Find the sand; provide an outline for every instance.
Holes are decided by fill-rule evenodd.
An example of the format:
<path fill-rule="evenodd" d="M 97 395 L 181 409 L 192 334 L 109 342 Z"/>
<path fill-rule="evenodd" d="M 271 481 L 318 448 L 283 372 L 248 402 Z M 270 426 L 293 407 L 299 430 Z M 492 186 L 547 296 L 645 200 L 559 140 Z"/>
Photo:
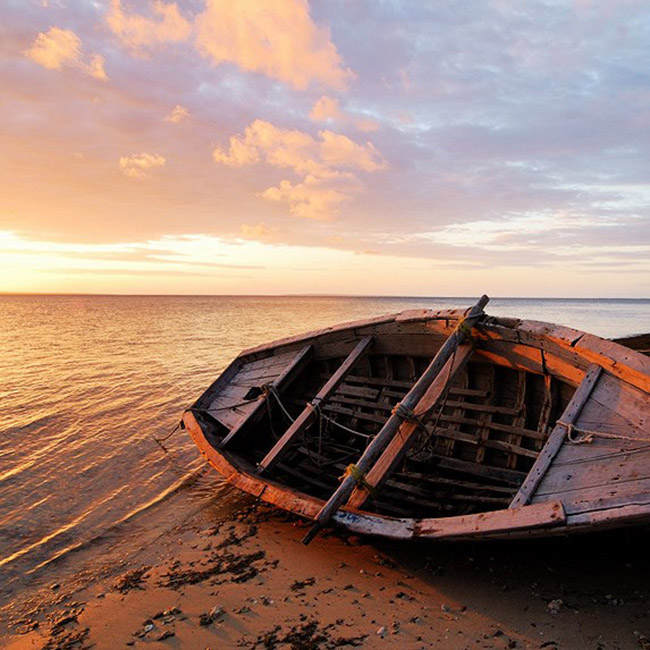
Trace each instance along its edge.
<path fill-rule="evenodd" d="M 524 648 L 604 650 L 650 648 L 649 574 L 648 531 L 639 530 L 565 540 L 470 544 L 397 543 L 353 536 L 329 529 L 306 548 L 300 541 L 308 524 L 232 491 L 225 496 L 233 503 L 225 516 L 223 508 L 214 503 L 191 512 L 185 520 L 135 548 L 128 545 L 129 530 L 111 542 L 109 555 L 94 547 L 49 569 L 46 582 L 26 599 L 17 598 L 4 611 L 6 627 L 0 645 L 9 650 L 28 648 L 149 648 L 153 649 L 286 648 L 376 648 L 501 649 Z"/>

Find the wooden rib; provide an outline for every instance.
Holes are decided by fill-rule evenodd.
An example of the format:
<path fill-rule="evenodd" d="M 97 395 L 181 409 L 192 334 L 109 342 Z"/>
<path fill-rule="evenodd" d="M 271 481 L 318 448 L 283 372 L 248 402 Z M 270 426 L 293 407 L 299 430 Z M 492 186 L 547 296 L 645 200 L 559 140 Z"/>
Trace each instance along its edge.
<path fill-rule="evenodd" d="M 568 431 L 565 426 L 556 424 L 552 432 L 529 473 L 514 498 L 509 507 L 514 508 L 524 505 L 528 503 L 564 442 Z M 602 369 L 599 365 L 591 364 L 560 419 L 563 423 L 570 424 L 575 422 L 588 399 L 600 376 Z"/>
<path fill-rule="evenodd" d="M 376 490 L 380 489 L 384 482 L 401 460 L 409 445 L 413 441 L 419 426 L 418 421 L 406 420 L 400 426 L 398 431 L 366 476 L 366 483 Z M 456 352 L 445 364 L 440 372 L 427 390 L 414 409 L 415 415 L 420 416 L 426 414 L 438 404 L 448 385 L 465 366 L 472 354 L 473 350 L 471 345 L 462 345 L 457 348 Z M 361 508 L 370 495 L 369 491 L 361 485 L 357 485 L 350 496 L 348 506 L 356 508 Z"/>
<path fill-rule="evenodd" d="M 484 463 L 486 450 L 490 436 L 490 425 L 492 421 L 492 411 L 483 411 L 479 413 L 477 425 L 476 441 L 478 445 L 476 452 L 475 462 L 480 463 Z M 488 393 L 489 405 L 492 406 L 495 398 L 495 377 L 496 373 L 495 366 L 491 365 L 488 368 Z"/>
<path fill-rule="evenodd" d="M 309 404 L 305 407 L 301 413 L 260 463 L 256 473 L 261 474 L 270 469 L 277 463 L 288 449 L 292 441 L 297 438 L 316 417 L 314 406 L 319 406 L 331 396 L 372 342 L 372 337 L 364 337 L 355 347 L 342 364 L 334 373 Z"/>
<path fill-rule="evenodd" d="M 527 372 L 518 370 L 516 405 L 514 409 L 516 418 L 513 418 L 512 425 L 519 428 L 524 428 L 526 420 L 526 394 Z M 518 447 L 522 445 L 522 436 L 513 433 L 507 436 L 505 441 Z M 507 468 L 514 469 L 517 467 L 518 457 L 515 453 L 509 453 L 507 458 L 506 465 Z"/>
<path fill-rule="evenodd" d="M 313 347 L 311 344 L 303 347 L 296 354 L 280 375 L 272 382 L 272 386 L 280 393 L 283 391 L 307 364 L 311 358 L 313 351 Z M 258 421 L 264 412 L 269 397 L 265 395 L 260 397 L 249 415 L 236 425 L 223 439 L 220 444 L 221 449 L 225 447 L 241 434 L 241 432 L 247 429 Z"/>
<path fill-rule="evenodd" d="M 460 400 L 455 401 L 447 399 L 444 406 L 453 408 L 451 415 L 457 417 L 465 417 L 464 405 L 467 401 L 462 399 L 466 395 L 461 392 L 457 392 L 461 389 L 455 386 L 451 386 L 449 390 L 448 397 L 454 395 L 461 398 Z M 470 365 L 467 365 L 465 370 L 462 374 L 462 389 L 469 390 Z M 449 437 L 446 442 L 445 454 L 450 457 L 454 456 L 455 444 L 455 440 Z M 460 432 L 460 424 L 451 424 L 449 428 Z"/>

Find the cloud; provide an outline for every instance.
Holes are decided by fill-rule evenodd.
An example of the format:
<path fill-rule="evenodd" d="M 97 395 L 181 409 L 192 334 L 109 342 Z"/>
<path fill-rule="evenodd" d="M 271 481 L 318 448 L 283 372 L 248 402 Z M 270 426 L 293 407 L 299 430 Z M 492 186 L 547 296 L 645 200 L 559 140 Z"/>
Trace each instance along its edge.
<path fill-rule="evenodd" d="M 270 201 L 288 203 L 292 216 L 321 220 L 337 215 L 339 206 L 362 187 L 355 172 L 371 173 L 385 169 L 387 164 L 377 149 L 369 142 L 363 145 L 358 144 L 346 136 L 327 130 L 319 131 L 317 139 L 304 131 L 283 129 L 263 120 L 257 120 L 248 126 L 242 136 L 231 136 L 228 149 L 215 148 L 213 155 L 215 161 L 233 167 L 239 167 L 264 162 L 275 167 L 291 170 L 302 179 L 298 184 L 284 179 L 276 186 L 268 188 L 261 193 L 262 197 Z"/>
<path fill-rule="evenodd" d="M 241 237 L 248 240 L 254 240 L 268 242 L 274 240 L 277 230 L 262 222 L 259 222 L 255 224 L 247 224 L 245 223 L 241 225 Z"/>
<path fill-rule="evenodd" d="M 213 153 L 215 161 L 236 167 L 263 161 L 277 167 L 291 169 L 297 173 L 327 176 L 346 170 L 358 170 L 368 172 L 374 172 L 387 168 L 387 163 L 370 141 L 363 145 L 359 145 L 346 136 L 327 130 L 319 131 L 317 139 L 306 132 L 281 128 L 263 120 L 256 120 L 246 128 L 243 136 L 231 136 L 228 151 L 216 147 Z"/>
<path fill-rule="evenodd" d="M 122 0 L 112 0 L 106 18 L 109 28 L 125 44 L 135 50 L 167 44 L 192 41 L 198 52 L 214 64 L 233 63 L 244 71 L 260 73 L 288 84 L 302 91 L 314 83 L 337 89 L 345 89 L 355 73 L 344 66 L 336 47 L 331 41 L 329 28 L 317 25 L 311 18 L 307 0 L 249 0 L 245 2 L 229 0 L 206 0 L 204 10 L 191 21 L 182 15 L 176 3 L 166 3 L 161 0 L 150 1 L 151 15 L 147 16 L 123 9 Z"/>
<path fill-rule="evenodd" d="M 143 153 L 126 157 L 119 158 L 119 164 L 124 174 L 132 178 L 139 179 L 144 179 L 151 176 L 150 170 L 161 167 L 165 165 L 166 160 L 163 156 L 156 154 Z"/>
<path fill-rule="evenodd" d="M 167 121 L 176 124 L 180 123 L 181 121 L 189 116 L 189 110 L 181 105 L 176 105 L 170 113 L 165 117 L 165 121 Z"/>
<path fill-rule="evenodd" d="M 348 194 L 327 185 L 331 183 L 330 180 L 308 175 L 302 183 L 294 184 L 286 180 L 281 181 L 279 186 L 266 189 L 260 196 L 270 201 L 285 202 L 289 204 L 291 213 L 294 217 L 319 220 L 326 220 L 337 214 L 339 205 L 350 198 Z"/>
<path fill-rule="evenodd" d="M 89 63 L 84 63 L 82 59 L 82 41 L 73 31 L 56 27 L 50 27 L 49 31 L 39 33 L 31 47 L 24 53 L 28 58 L 47 69 L 60 70 L 65 67 L 74 67 L 82 69 L 85 73 L 97 79 L 106 80 L 107 76 L 104 68 L 105 58 L 98 54 L 92 54 Z"/>
<path fill-rule="evenodd" d="M 314 104 L 309 114 L 310 119 L 321 122 L 331 120 L 340 120 L 343 116 L 343 115 L 340 109 L 338 100 L 327 96 L 323 95 Z"/>
<path fill-rule="evenodd" d="M 353 115 L 346 114 L 341 110 L 338 100 L 323 94 L 314 104 L 309 114 L 310 119 L 316 122 L 338 122 L 345 125 L 350 125 L 362 131 L 369 132 L 378 130 L 380 126 L 376 120 L 369 118 L 359 118 Z"/>
<path fill-rule="evenodd" d="M 154 17 L 150 18 L 133 13 L 128 13 L 123 10 L 121 0 L 112 0 L 109 12 L 106 17 L 108 26 L 119 39 L 128 46 L 136 50 L 142 47 L 151 47 L 167 43 L 182 42 L 189 38 L 192 30 L 191 23 L 185 18 L 181 14 L 176 3 L 165 3 L 160 0 L 156 0 L 150 4 Z"/>
<path fill-rule="evenodd" d="M 261 73 L 302 90 L 315 82 L 327 87 L 344 89 L 354 75 L 351 70 L 344 68 L 339 53 L 331 40 L 328 28 L 319 26 L 311 19 L 307 0 L 251 0 L 245 4 L 228 0 L 207 0 L 205 11 L 196 18 L 196 44 L 199 51 L 216 65 L 225 62 L 233 62 L 243 70 Z"/>

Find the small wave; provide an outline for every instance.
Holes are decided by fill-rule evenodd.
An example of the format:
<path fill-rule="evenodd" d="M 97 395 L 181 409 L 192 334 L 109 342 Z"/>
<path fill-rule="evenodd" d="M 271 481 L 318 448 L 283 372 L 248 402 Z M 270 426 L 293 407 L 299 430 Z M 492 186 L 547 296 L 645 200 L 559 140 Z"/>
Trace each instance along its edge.
<path fill-rule="evenodd" d="M 167 500 L 173 495 L 191 486 L 199 480 L 206 469 L 206 464 L 186 474 L 160 493 L 145 503 L 140 505 L 124 516 L 109 525 L 102 531 L 90 538 L 70 545 L 58 551 L 25 573 L 34 574 L 49 565 L 72 553 L 87 548 L 104 540 L 119 530 L 121 526 L 133 521 L 143 514 Z M 225 480 L 222 485 L 226 485 Z"/>

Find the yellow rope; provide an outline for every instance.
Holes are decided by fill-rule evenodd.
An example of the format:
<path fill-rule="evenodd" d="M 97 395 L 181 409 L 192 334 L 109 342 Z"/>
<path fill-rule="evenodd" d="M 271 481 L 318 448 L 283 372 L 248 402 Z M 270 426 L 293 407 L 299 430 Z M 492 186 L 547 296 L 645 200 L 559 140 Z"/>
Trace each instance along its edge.
<path fill-rule="evenodd" d="M 472 339 L 472 334 L 473 328 L 467 324 L 465 319 L 458 322 L 458 324 L 456 329 L 458 333 L 464 334 L 468 338 Z"/>
<path fill-rule="evenodd" d="M 352 476 L 355 480 L 357 484 L 361 486 L 373 497 L 376 489 L 365 479 L 365 474 L 359 467 L 354 464 L 349 464 L 346 469 L 344 473 L 340 478 L 340 480 L 345 480 L 348 476 Z"/>

